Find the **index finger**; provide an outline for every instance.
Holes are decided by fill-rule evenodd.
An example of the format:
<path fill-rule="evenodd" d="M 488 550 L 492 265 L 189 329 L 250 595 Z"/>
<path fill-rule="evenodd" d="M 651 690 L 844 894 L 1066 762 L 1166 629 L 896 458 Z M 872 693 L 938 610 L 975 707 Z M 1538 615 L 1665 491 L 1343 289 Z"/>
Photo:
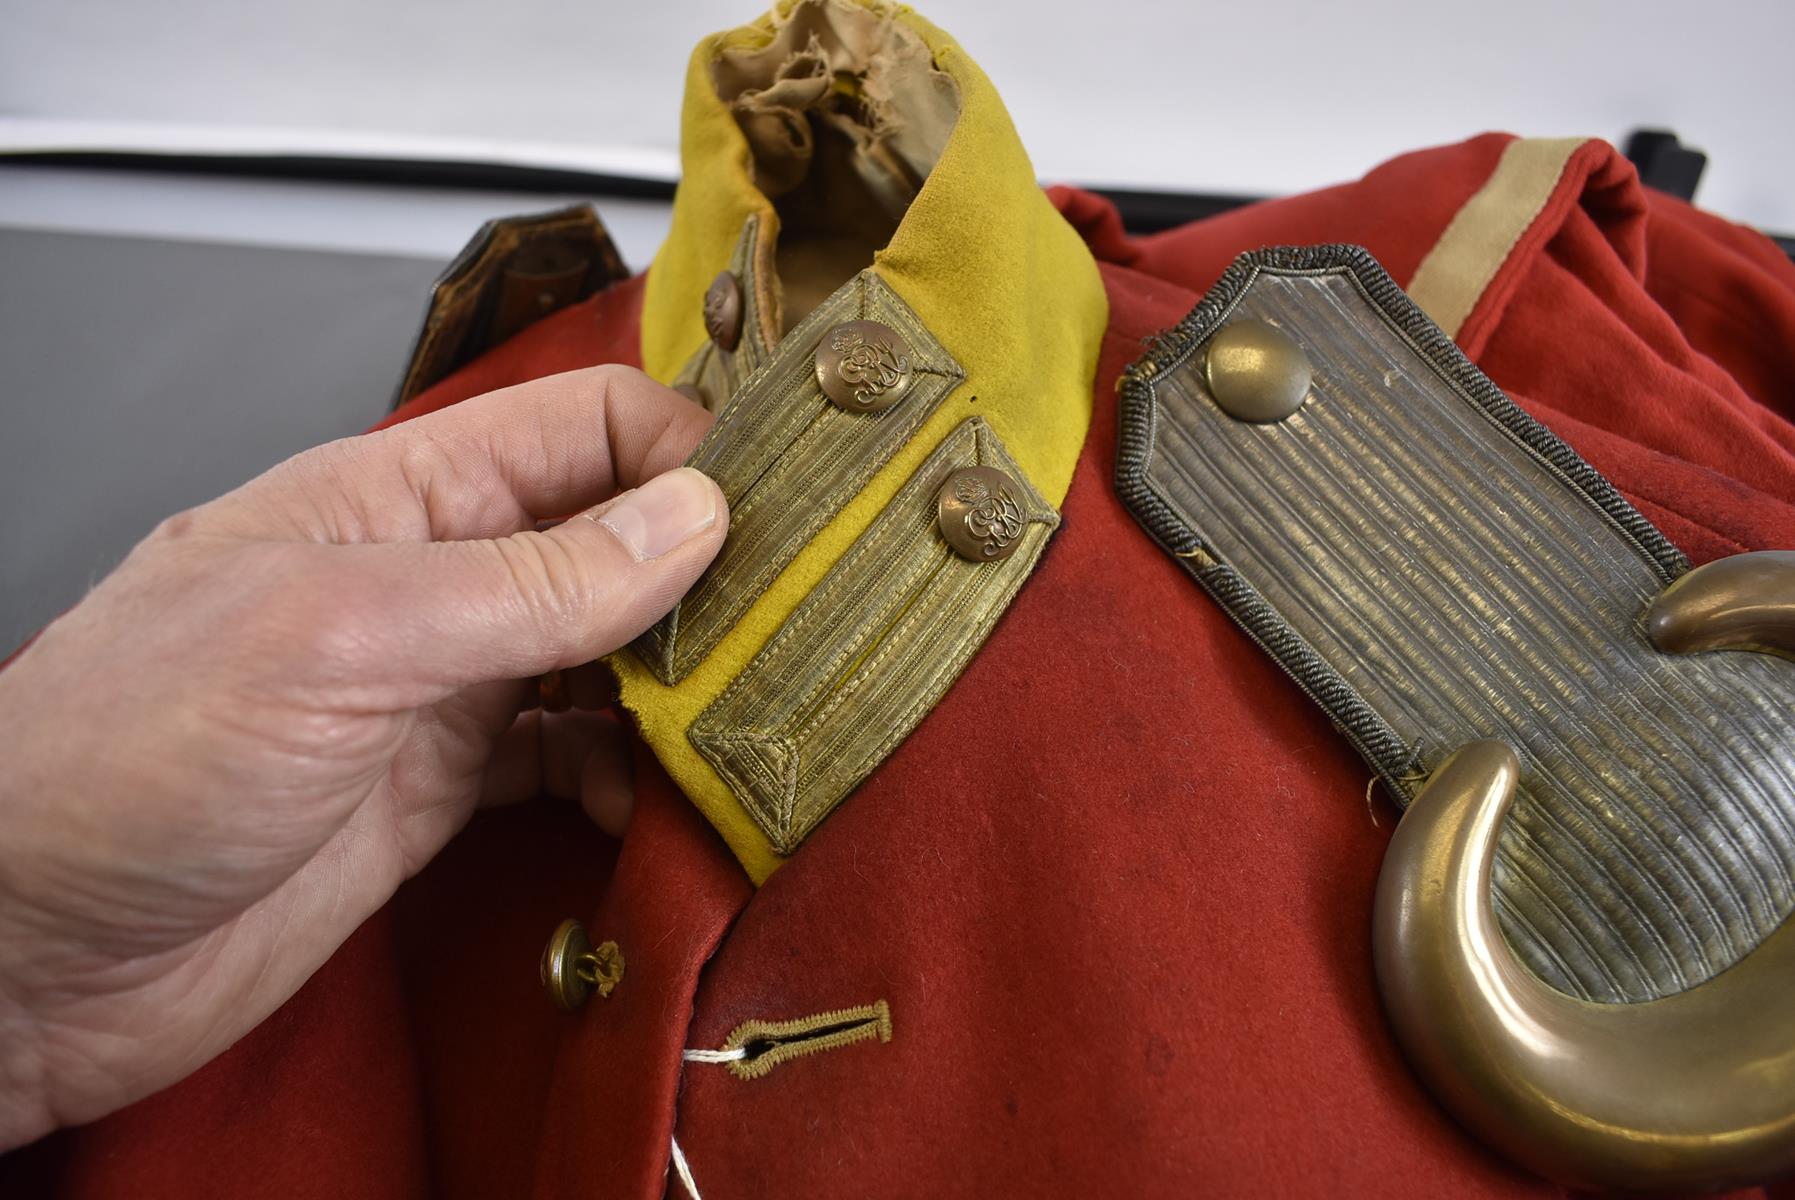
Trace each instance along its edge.
<path fill-rule="evenodd" d="M 400 425 L 307 451 L 193 515 L 195 519 L 248 536 L 288 536 L 332 542 L 453 540 L 496 537 L 531 527 L 540 519 L 582 510 L 685 462 L 713 420 L 705 409 L 633 368 L 608 364 L 547 377 L 479 396 Z"/>

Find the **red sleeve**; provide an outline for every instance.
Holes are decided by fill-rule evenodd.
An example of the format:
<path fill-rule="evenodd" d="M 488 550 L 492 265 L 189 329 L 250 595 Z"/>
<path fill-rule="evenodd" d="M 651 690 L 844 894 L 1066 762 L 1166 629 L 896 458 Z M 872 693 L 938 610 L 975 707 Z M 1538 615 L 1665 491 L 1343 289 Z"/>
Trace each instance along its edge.
<path fill-rule="evenodd" d="M 1697 561 L 1747 549 L 1795 546 L 1795 267 L 1768 238 L 1641 187 L 1633 166 L 1608 144 L 1591 139 L 1569 155 L 1554 186 L 1508 249 L 1455 334 L 1461 348 L 1506 391 L 1601 470 Z M 1063 189 L 1055 198 L 1100 259 L 1201 292 L 1241 253 L 1267 245 L 1342 241 L 1366 246 L 1404 286 L 1468 201 L 1495 173 L 1511 137 L 1494 134 L 1393 159 L 1358 181 L 1304 196 L 1262 203 L 1152 237 L 1127 238 L 1106 201 Z"/>

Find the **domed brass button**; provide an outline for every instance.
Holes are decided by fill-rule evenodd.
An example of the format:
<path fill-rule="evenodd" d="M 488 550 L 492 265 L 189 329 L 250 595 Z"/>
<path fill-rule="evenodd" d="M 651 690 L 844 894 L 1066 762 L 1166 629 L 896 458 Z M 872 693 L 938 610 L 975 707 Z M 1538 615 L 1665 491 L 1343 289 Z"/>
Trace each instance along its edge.
<path fill-rule="evenodd" d="M 826 332 L 815 349 L 815 369 L 818 382 L 827 397 L 840 408 L 854 412 L 880 412 L 900 401 L 913 378 L 911 351 L 904 339 L 888 326 L 876 321 L 860 320 L 843 323 Z"/>
<path fill-rule="evenodd" d="M 743 319 L 743 307 L 741 286 L 732 272 L 724 271 L 716 276 L 706 293 L 703 303 L 703 316 L 707 334 L 724 351 L 733 353 L 739 342 Z"/>
<path fill-rule="evenodd" d="M 954 471 L 938 493 L 938 522 L 943 538 L 960 557 L 976 562 L 994 562 L 1008 557 L 1017 547 L 1028 522 L 1021 491 L 1012 478 L 1003 471 L 987 466 L 973 466 Z"/>
<path fill-rule="evenodd" d="M 1208 386 L 1218 406 L 1240 421 L 1263 423 L 1281 421 L 1296 412 L 1307 396 L 1313 376 L 1308 357 L 1294 339 L 1276 326 L 1254 318 L 1234 321 L 1214 335 L 1209 343 L 1204 369 Z"/>
<path fill-rule="evenodd" d="M 624 957 L 615 942 L 607 941 L 593 949 L 582 922 L 568 918 L 557 928 L 544 951 L 540 966 L 542 983 L 551 1000 L 565 1012 L 580 1009 L 595 989 L 601 998 L 608 998 L 624 975 Z"/>

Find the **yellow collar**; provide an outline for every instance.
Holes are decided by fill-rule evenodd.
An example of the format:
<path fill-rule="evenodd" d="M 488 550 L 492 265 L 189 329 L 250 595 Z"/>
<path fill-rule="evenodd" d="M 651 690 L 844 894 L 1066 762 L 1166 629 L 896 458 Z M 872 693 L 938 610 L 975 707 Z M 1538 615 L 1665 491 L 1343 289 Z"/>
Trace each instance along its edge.
<path fill-rule="evenodd" d="M 971 415 L 983 416 L 1044 498 L 1055 506 L 1063 500 L 1088 429 L 1100 340 L 1107 323 L 1107 303 L 1095 262 L 1084 244 L 1044 195 L 994 86 L 951 38 L 910 11 L 871 0 L 782 0 L 772 14 L 699 43 L 689 65 L 681 133 L 683 170 L 669 238 L 648 273 L 642 325 L 643 360 L 651 376 L 670 381 L 707 343 L 702 301 L 713 278 L 730 264 L 752 218 L 770 247 L 779 225 L 773 204 L 755 187 L 749 142 L 713 83 L 712 66 L 724 52 L 764 48 L 801 5 L 850 5 L 896 21 L 922 39 L 939 70 L 959 88 L 960 111 L 942 153 L 871 269 L 898 294 L 966 372 L 966 379 L 856 498 L 806 546 L 708 657 L 676 686 L 664 685 L 627 653 L 616 658 L 624 703 L 669 773 L 720 831 L 757 883 L 781 862 L 723 782 L 685 737 L 695 717 L 729 684 L 938 444 Z M 809 354 L 809 348 L 781 345 L 772 352 Z M 762 252 L 761 269 L 770 271 L 770 252 Z"/>

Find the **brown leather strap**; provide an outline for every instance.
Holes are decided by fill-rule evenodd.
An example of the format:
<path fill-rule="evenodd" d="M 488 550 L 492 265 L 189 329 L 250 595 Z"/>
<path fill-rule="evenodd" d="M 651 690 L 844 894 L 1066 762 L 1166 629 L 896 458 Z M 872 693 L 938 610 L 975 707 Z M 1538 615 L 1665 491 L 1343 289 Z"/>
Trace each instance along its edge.
<path fill-rule="evenodd" d="M 394 401 L 395 409 L 480 354 L 531 324 L 628 277 L 628 271 L 591 205 L 578 205 L 545 213 L 488 220 L 433 284 L 427 310 Z"/>

